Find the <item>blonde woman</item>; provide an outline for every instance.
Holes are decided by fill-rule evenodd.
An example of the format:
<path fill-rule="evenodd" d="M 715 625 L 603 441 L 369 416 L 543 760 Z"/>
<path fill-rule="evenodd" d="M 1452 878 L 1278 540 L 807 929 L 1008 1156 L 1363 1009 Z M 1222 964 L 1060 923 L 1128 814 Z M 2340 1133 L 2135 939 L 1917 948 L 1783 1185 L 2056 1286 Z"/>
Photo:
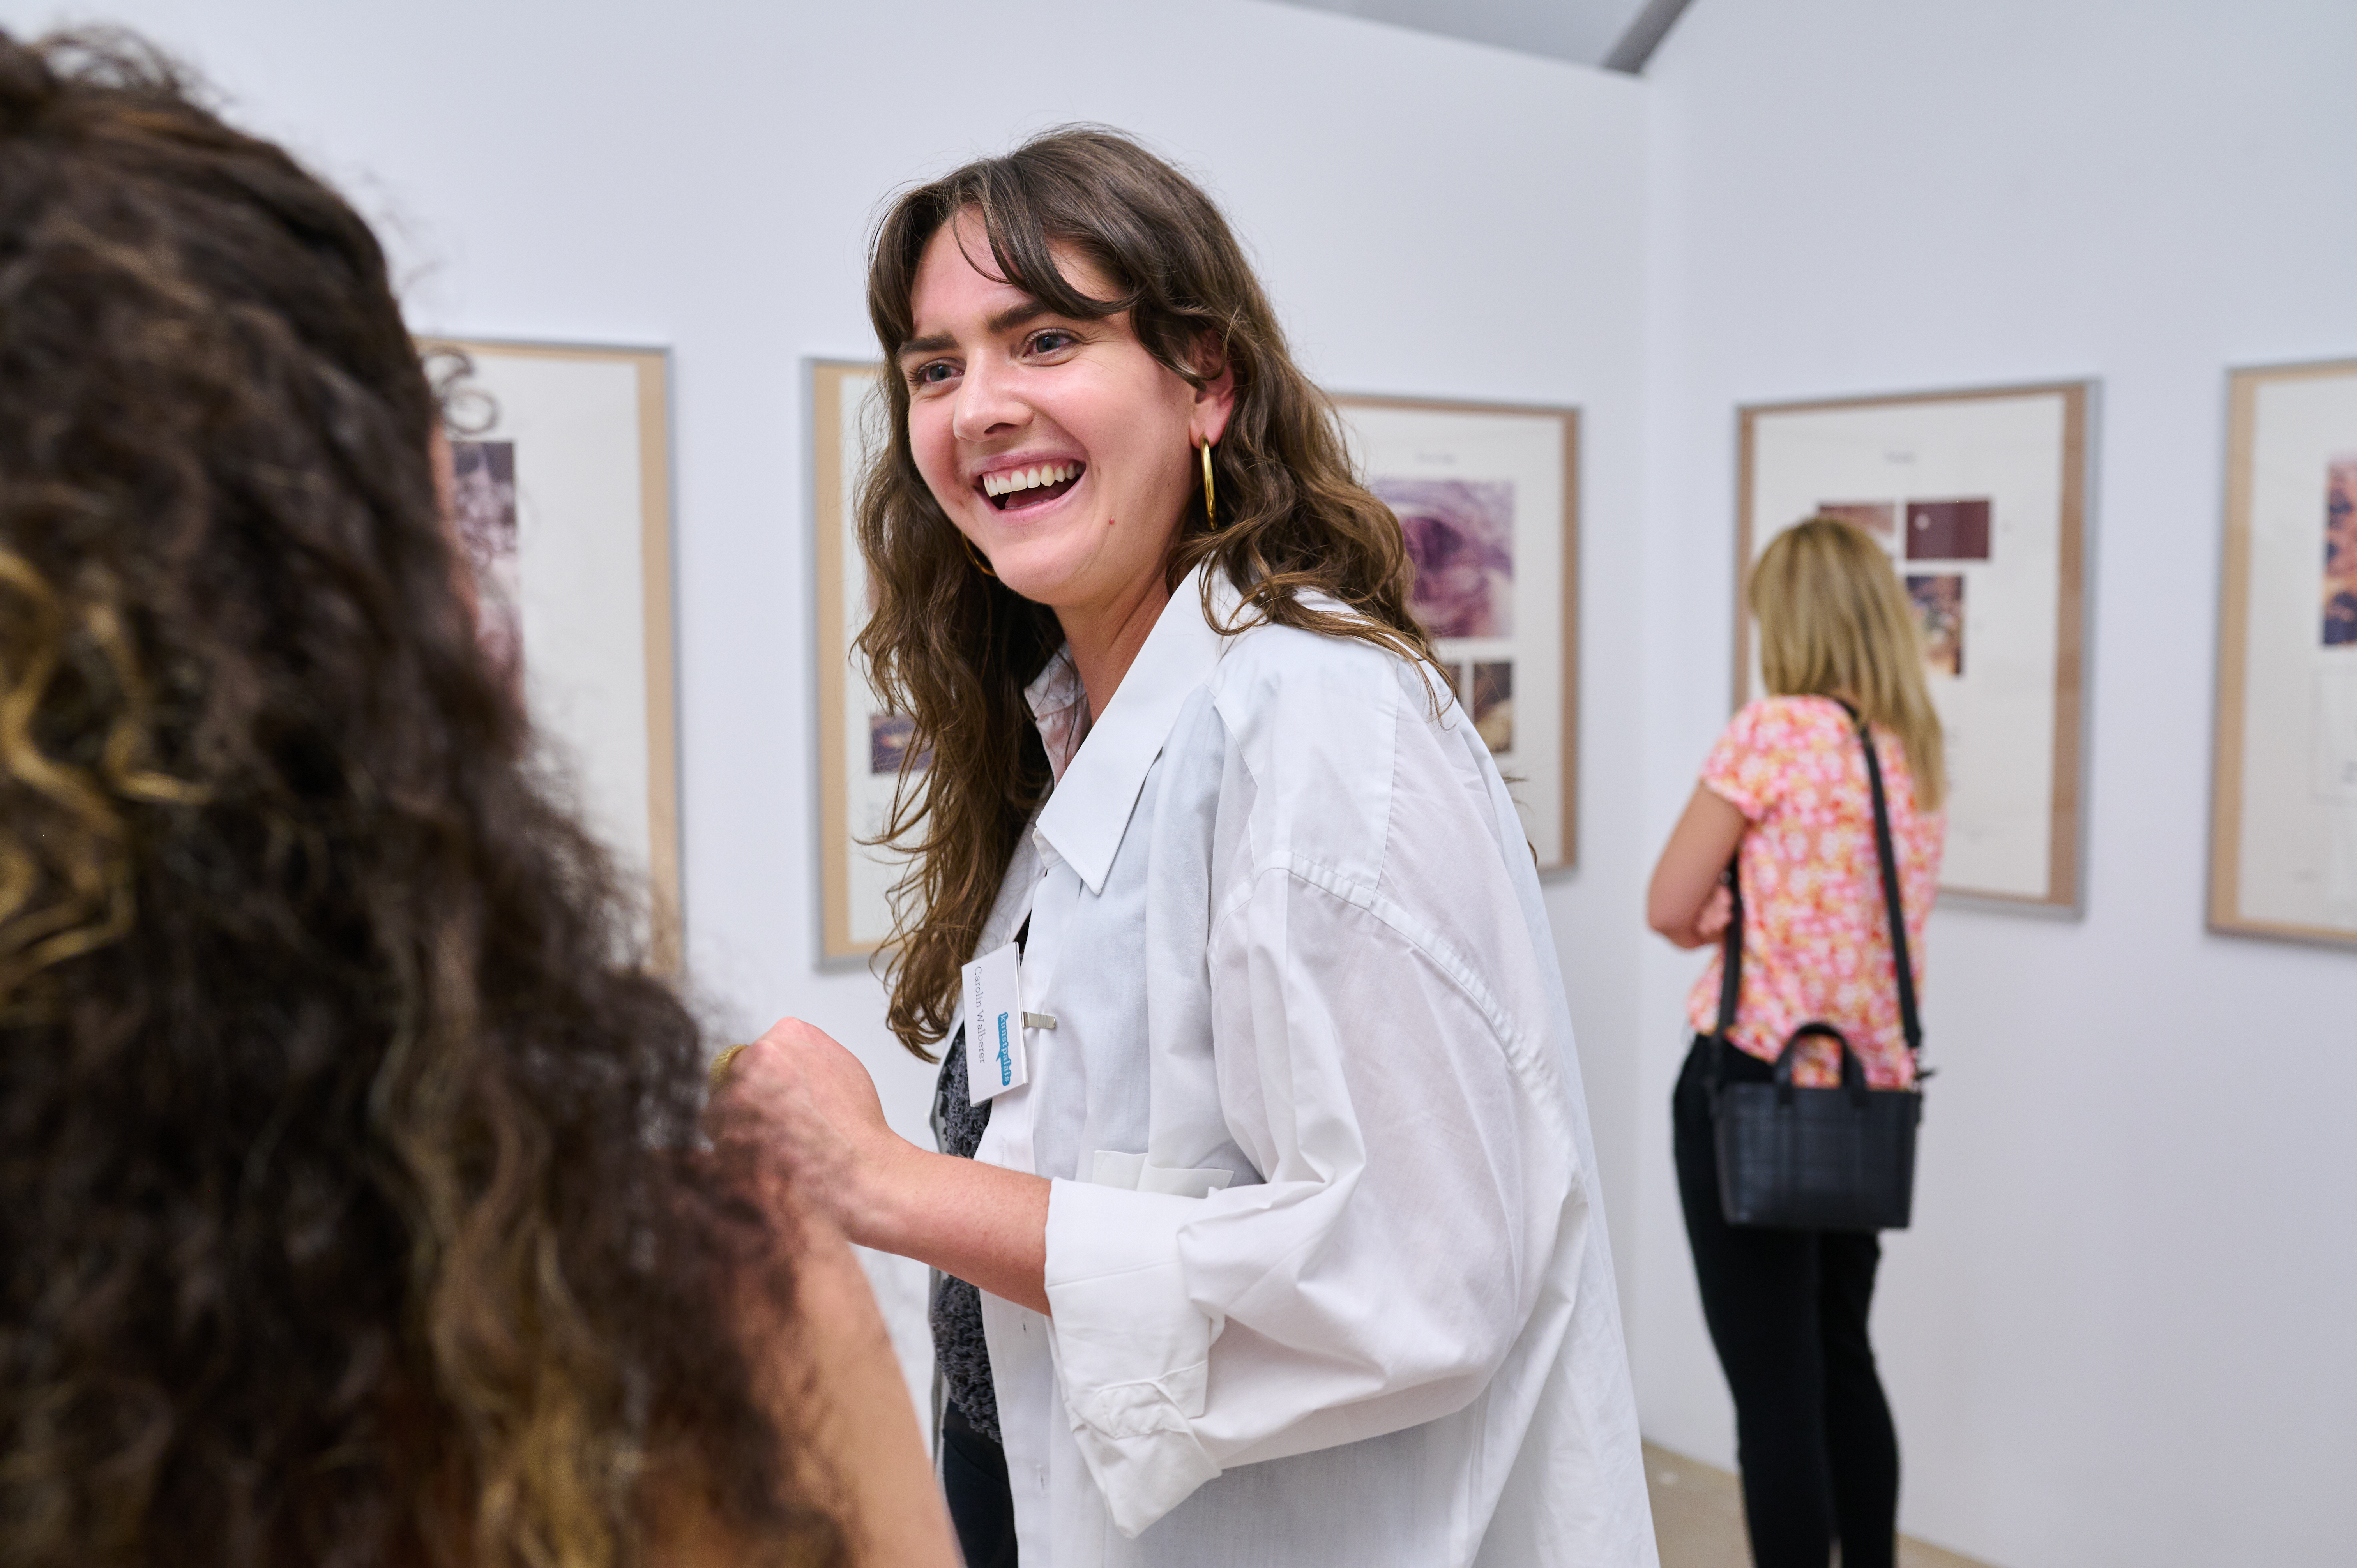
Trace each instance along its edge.
<path fill-rule="evenodd" d="M 768 1091 L 832 1211 L 856 1240 L 941 1268 L 933 1326 L 947 1385 L 942 1475 L 969 1563 L 1041 1568 L 1231 1563 L 1643 1567 L 1654 1561 L 1631 1392 L 1564 994 L 1530 853 L 1490 753 L 1426 660 L 1399 521 L 1351 474 L 1333 410 L 1299 371 L 1233 233 L 1199 188 L 1122 135 L 1085 129 L 1051 134 L 909 192 L 888 212 L 872 255 L 868 303 L 890 374 L 891 439 L 862 491 L 862 542 L 879 599 L 861 644 L 934 758 L 905 780 L 896 835 L 913 853 L 888 1020 L 911 1049 L 944 1047 L 941 1154 L 895 1136 L 859 1060 L 814 1029 L 789 1022 L 748 1050 L 738 1070 Z"/>
<path fill-rule="evenodd" d="M 1742 889 L 1741 987 L 1728 1051 L 1713 1051 L 1723 958 L 1717 958 L 1691 992 L 1687 1013 L 1697 1036 L 1674 1097 L 1674 1144 L 1681 1195 L 1707 1324 L 1737 1405 L 1739 1459 L 1752 1548 L 1761 1568 L 1823 1568 L 1837 1538 L 1845 1568 L 1877 1568 L 1893 1562 L 1898 1473 L 1896 1437 L 1867 1337 L 1867 1314 L 1879 1252 L 1874 1234 L 1731 1228 L 1722 1215 L 1709 1106 L 1714 1081 L 1765 1081 L 1795 1027 L 1829 1022 L 1853 1045 L 1875 1089 L 1909 1088 L 1915 1069 L 1902 1034 L 1860 724 L 1871 737 L 1883 772 L 1916 987 L 1922 985 L 1923 923 L 1933 899 L 1944 833 L 1943 743 L 1914 617 L 1887 553 L 1854 524 L 1819 515 L 1779 536 L 1760 558 L 1749 589 L 1770 697 L 1742 708 L 1719 738 L 1654 873 L 1648 908 L 1652 928 L 1683 948 L 1722 941 L 1730 918 L 1729 865 Z M 1839 1083 L 1837 1047 L 1814 1036 L 1799 1043 L 1794 1081 L 1808 1087 Z"/>

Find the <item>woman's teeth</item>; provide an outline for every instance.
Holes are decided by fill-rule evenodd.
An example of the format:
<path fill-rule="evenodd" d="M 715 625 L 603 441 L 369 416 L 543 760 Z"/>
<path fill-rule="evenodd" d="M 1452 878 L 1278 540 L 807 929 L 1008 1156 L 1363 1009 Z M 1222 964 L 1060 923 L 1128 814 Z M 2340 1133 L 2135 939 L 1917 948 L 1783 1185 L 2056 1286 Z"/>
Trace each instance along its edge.
<path fill-rule="evenodd" d="M 983 484 L 985 496 L 994 498 L 1026 489 L 1059 483 L 1076 477 L 1080 467 L 1076 464 L 1051 464 L 985 475 Z"/>

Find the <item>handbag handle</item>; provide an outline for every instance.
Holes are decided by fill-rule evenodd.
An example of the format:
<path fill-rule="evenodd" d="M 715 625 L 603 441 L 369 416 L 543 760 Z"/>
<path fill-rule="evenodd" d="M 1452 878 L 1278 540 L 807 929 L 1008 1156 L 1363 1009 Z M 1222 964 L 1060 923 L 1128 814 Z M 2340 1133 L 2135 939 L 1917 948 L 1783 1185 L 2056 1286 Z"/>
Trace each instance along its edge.
<path fill-rule="evenodd" d="M 1805 1036 L 1820 1036 L 1833 1040 L 1840 1049 L 1842 1085 L 1857 1109 L 1865 1110 L 1870 1090 L 1863 1062 L 1842 1032 L 1829 1023 L 1813 1020 L 1796 1028 L 1787 1041 L 1775 1066 L 1773 1081 L 1782 1102 L 1789 1104 L 1793 1090 L 1792 1077 L 1797 1058 L 1792 1047 Z"/>
<path fill-rule="evenodd" d="M 1921 1058 L 1921 1033 L 1887 800 L 1878 756 L 1868 727 L 1855 706 L 1841 698 L 1833 698 L 1850 718 L 1864 750 L 1874 816 L 1876 847 L 1893 955 L 1902 1032 L 1911 1058 Z M 1716 1049 L 1723 1049 L 1735 1021 L 1740 992 L 1743 919 L 1738 850 L 1721 877 L 1730 891 L 1730 914 L 1723 942 L 1722 983 L 1714 1042 Z M 1824 1025 L 1803 1025 L 1793 1038 L 1813 1032 L 1831 1032 L 1837 1040 L 1843 1037 Z M 1851 1054 L 1846 1040 L 1843 1039 L 1846 1080 Z"/>

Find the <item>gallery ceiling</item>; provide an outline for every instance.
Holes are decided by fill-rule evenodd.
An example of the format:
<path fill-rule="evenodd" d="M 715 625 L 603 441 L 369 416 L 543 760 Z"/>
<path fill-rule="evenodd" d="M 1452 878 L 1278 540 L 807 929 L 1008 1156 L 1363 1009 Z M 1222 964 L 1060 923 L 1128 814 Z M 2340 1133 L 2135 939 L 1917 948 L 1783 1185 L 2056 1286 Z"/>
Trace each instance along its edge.
<path fill-rule="evenodd" d="M 1288 3 L 1566 60 L 1634 72 L 1639 70 L 1688 0 L 1285 0 Z"/>

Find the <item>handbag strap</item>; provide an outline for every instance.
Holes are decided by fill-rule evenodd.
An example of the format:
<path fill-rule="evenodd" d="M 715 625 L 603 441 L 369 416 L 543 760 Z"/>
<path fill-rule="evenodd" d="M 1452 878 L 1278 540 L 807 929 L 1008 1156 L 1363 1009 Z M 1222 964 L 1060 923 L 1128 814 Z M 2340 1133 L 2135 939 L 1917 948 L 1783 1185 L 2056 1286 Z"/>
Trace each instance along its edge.
<path fill-rule="evenodd" d="M 1863 746 L 1873 806 L 1876 844 L 1892 950 L 1902 1030 L 1910 1057 L 1921 1058 L 1921 1036 L 1898 869 L 1883 779 L 1869 727 L 1851 703 L 1835 698 L 1852 721 Z"/>
<path fill-rule="evenodd" d="M 1741 984 L 1742 940 L 1744 916 L 1739 880 L 1739 847 L 1737 854 L 1729 863 L 1721 879 L 1730 891 L 1730 911 L 1723 940 L 1722 982 L 1714 1040 L 1727 1042 L 1736 1018 Z"/>

